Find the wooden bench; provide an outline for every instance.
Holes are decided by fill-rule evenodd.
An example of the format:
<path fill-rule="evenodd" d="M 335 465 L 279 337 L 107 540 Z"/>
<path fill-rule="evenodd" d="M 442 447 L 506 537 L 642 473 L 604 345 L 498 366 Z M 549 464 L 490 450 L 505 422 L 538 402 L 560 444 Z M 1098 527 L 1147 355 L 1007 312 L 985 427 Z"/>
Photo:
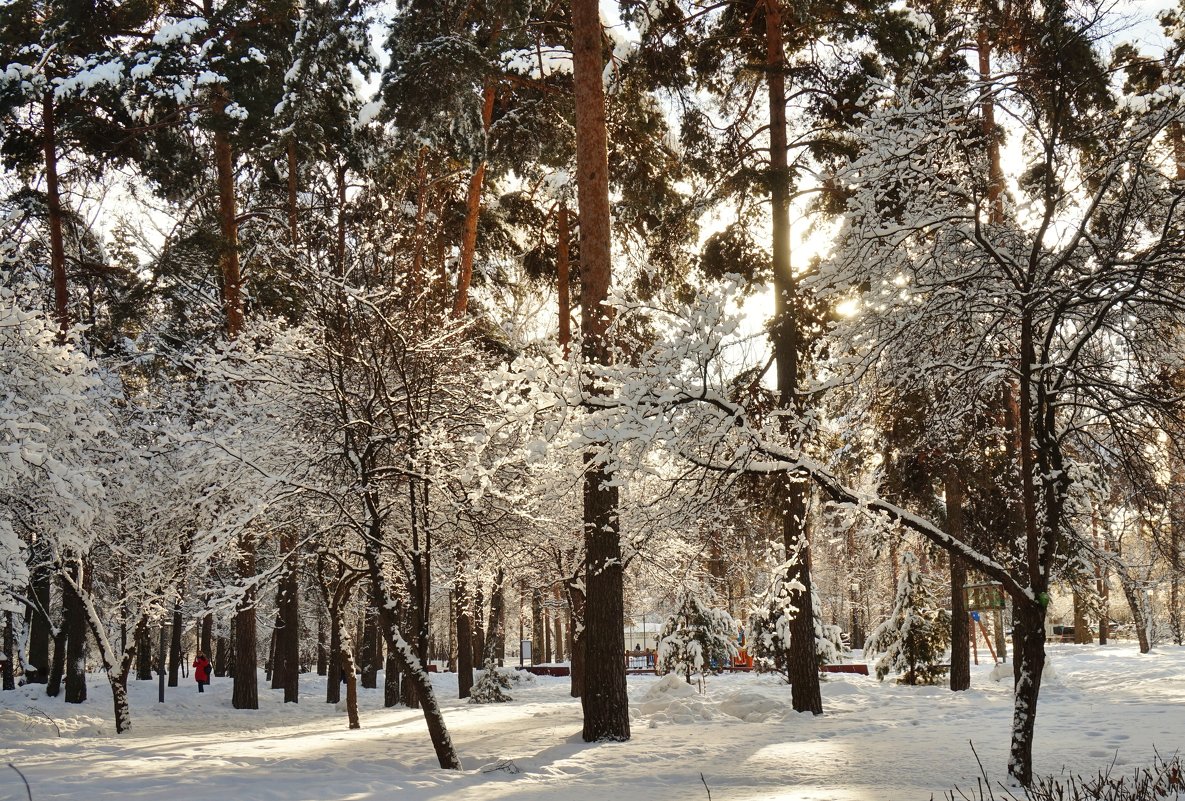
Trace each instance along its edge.
<path fill-rule="evenodd" d="M 538 666 L 516 666 L 516 670 L 522 670 L 530 673 L 534 675 L 542 676 L 565 677 L 570 675 L 570 667 L 563 665 L 540 665 Z"/>
<path fill-rule="evenodd" d="M 852 664 L 829 664 L 821 666 L 820 672 L 829 673 L 842 673 L 864 675 L 869 675 L 869 671 L 867 665 L 862 663 L 854 663 Z"/>

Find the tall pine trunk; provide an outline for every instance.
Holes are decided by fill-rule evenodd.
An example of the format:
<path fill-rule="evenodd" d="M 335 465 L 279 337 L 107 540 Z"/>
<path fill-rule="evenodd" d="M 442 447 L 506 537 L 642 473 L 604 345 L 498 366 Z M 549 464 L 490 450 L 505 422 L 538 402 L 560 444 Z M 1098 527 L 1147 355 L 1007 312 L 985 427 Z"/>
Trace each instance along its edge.
<path fill-rule="evenodd" d="M 780 407 L 801 412 L 801 400 L 797 394 L 799 337 L 797 315 L 797 285 L 792 273 L 790 255 L 789 180 L 785 74 L 786 70 L 779 0 L 765 0 L 765 38 L 768 76 L 772 250 L 775 303 L 775 317 L 773 331 Z M 792 705 L 795 710 L 822 714 L 822 704 L 816 652 L 810 554 L 806 516 L 806 487 L 803 482 L 783 479 L 777 496 L 781 503 L 782 533 L 787 559 L 797 556 L 788 576 L 802 587 L 793 600 L 799 611 L 790 622 L 790 643 L 787 655 L 787 671 L 792 690 Z"/>
<path fill-rule="evenodd" d="M 70 325 L 69 302 L 63 234 L 63 216 L 60 196 L 54 99 L 52 90 L 44 93 L 42 105 L 43 121 L 43 149 L 46 184 L 46 198 L 50 245 L 50 259 L 54 293 L 55 315 L 59 327 L 58 342 L 63 344 Z"/>
<path fill-rule="evenodd" d="M 466 312 L 472 278 L 482 194 L 487 166 L 484 156 L 472 173 L 467 190 L 466 213 L 462 229 L 462 238 L 460 254 L 460 269 L 452 312 L 455 317 L 462 317 Z M 494 84 L 489 84 L 484 89 L 482 110 L 483 132 L 483 144 L 488 136 L 493 116 L 495 93 Z"/>
<path fill-rule="evenodd" d="M 585 677 L 581 698 L 584 717 L 583 737 L 585 741 L 628 740 L 630 733 L 624 657 L 624 626 L 623 577 L 618 514 L 618 489 L 611 475 L 592 453 L 586 454 L 583 496 L 583 529 L 586 555 L 584 627 Z M 598 0 L 573 0 L 571 11 L 574 95 L 576 111 L 577 182 L 579 214 L 583 355 L 587 364 L 605 364 L 608 360 L 608 329 L 611 312 L 605 305 L 611 281 L 611 243 L 606 120 L 603 78 L 603 37 Z"/>

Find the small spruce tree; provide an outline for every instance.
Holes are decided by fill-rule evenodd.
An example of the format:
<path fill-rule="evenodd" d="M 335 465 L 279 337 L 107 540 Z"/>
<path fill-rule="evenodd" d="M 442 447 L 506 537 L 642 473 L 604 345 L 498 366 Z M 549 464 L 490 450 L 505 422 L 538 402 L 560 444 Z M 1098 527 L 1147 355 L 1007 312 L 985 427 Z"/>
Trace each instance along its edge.
<path fill-rule="evenodd" d="M 472 704 L 503 703 L 514 699 L 504 691 L 510 687 L 509 681 L 498 671 L 494 658 L 486 658 L 482 674 L 472 688 L 468 701 Z"/>
<path fill-rule="evenodd" d="M 912 553 L 906 552 L 902 558 L 902 570 L 893 609 L 889 617 L 874 630 L 865 644 L 865 654 L 881 655 L 876 664 L 877 677 L 881 680 L 890 672 L 901 673 L 900 682 L 912 685 L 937 683 L 946 673 L 949 668 L 940 664 L 950 640 L 950 613 L 936 603 L 932 589 L 920 572 L 917 559 Z"/>
<path fill-rule="evenodd" d="M 690 685 L 693 672 L 703 677 L 714 664 L 722 666 L 729 663 L 738 654 L 736 622 L 727 611 L 710 607 L 691 590 L 684 590 L 677 611 L 668 618 L 660 634 L 658 646 L 659 670 L 664 673 L 682 673 Z"/>

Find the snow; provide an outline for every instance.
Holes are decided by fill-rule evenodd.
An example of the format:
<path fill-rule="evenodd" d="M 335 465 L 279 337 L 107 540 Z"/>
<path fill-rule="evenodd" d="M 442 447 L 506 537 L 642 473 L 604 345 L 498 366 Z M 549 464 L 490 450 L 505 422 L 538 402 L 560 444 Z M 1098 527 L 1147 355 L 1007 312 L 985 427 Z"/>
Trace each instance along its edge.
<path fill-rule="evenodd" d="M 259 711 L 231 709 L 229 679 L 218 679 L 200 696 L 191 678 L 168 690 L 165 704 L 156 703 L 157 681 L 130 681 L 134 726 L 130 736 L 114 736 L 109 691 L 102 675 L 92 675 L 88 702 L 75 707 L 44 696 L 41 686 L 0 693 L 0 737 L 6 745 L 5 757 L 27 776 L 35 799 L 162 799 L 200 793 L 200 797 L 297 801 L 334 799 L 600 801 L 607 797 L 656 801 L 704 797 L 700 772 L 717 800 L 824 799 L 835 801 L 930 798 L 956 785 L 974 786 L 977 769 L 967 741 L 972 740 L 991 778 L 1004 779 L 1012 711 L 1010 680 L 992 682 L 990 663 L 973 668 L 972 690 L 956 694 L 939 687 L 907 687 L 858 675 L 834 674 L 823 684 L 824 716 L 793 713 L 788 688 L 771 675 L 741 674 L 712 677 L 702 695 L 678 677 L 629 676 L 633 740 L 615 744 L 582 742 L 580 704 L 568 695 L 568 679 L 542 677 L 516 687 L 513 703 L 472 706 L 455 698 L 455 675 L 432 674 L 464 768 L 460 773 L 438 769 L 419 710 L 381 709 L 382 690 L 359 689 L 362 730 L 348 731 L 344 714 L 323 702 L 324 678 L 301 676 L 301 703 L 287 705 L 261 681 Z M 1038 774 L 1094 771 L 1115 762 L 1118 773 L 1151 762 L 1154 747 L 1167 756 L 1185 742 L 1185 649 L 1166 647 L 1142 657 L 1127 643 L 1107 646 L 1052 645 L 1048 650 L 1061 678 L 1042 689 L 1035 750 Z M 16 773 L 0 765 L 0 799 L 26 797 Z"/>

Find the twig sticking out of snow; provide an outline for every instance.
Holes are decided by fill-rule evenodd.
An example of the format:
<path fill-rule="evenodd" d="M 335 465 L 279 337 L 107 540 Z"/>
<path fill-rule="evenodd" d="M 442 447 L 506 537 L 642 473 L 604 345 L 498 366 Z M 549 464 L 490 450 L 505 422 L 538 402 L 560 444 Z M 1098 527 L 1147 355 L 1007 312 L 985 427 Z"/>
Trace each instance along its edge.
<path fill-rule="evenodd" d="M 7 763 L 8 767 L 15 771 L 22 780 L 26 788 L 26 790 L 29 801 L 32 801 L 32 796 L 31 789 L 26 777 L 24 775 L 13 763 Z"/>
<path fill-rule="evenodd" d="M 706 781 L 702 772 L 700 774 L 701 781 L 703 784 L 707 793 L 708 801 L 711 801 L 711 794 L 710 789 L 706 782 Z"/>
<path fill-rule="evenodd" d="M 54 727 L 59 738 L 61 737 L 61 733 L 60 728 L 54 719 L 44 711 L 36 707 L 30 706 L 26 708 L 39 713 L 48 719 Z"/>

